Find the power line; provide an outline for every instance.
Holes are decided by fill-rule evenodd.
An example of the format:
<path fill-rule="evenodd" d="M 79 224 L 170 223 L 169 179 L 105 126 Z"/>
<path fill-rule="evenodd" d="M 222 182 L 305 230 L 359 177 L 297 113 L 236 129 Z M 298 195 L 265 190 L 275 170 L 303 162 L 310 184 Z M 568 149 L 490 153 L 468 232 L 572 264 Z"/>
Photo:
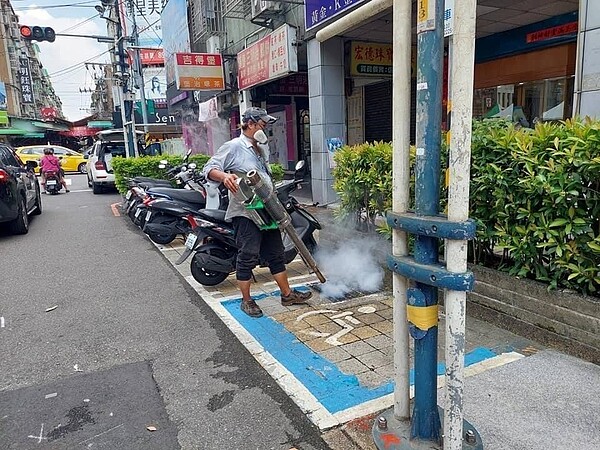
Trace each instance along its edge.
<path fill-rule="evenodd" d="M 80 68 L 84 67 L 85 63 L 91 63 L 95 59 L 107 54 L 115 49 L 113 45 L 112 47 L 105 51 L 97 55 L 93 56 L 86 60 L 75 64 L 66 68 L 60 70 L 51 74 L 48 74 L 48 77 L 52 78 L 53 77 L 57 77 L 65 75 L 70 73 Z"/>
<path fill-rule="evenodd" d="M 35 5 L 31 6 L 25 6 L 21 7 L 13 8 L 14 11 L 24 11 L 40 9 L 50 9 L 66 7 L 86 7 L 93 8 L 94 6 L 88 4 L 93 3 L 97 3 L 97 0 L 89 0 L 83 2 L 68 4 L 62 4 L 42 6 Z M 82 6 L 86 4 L 88 6 Z"/>

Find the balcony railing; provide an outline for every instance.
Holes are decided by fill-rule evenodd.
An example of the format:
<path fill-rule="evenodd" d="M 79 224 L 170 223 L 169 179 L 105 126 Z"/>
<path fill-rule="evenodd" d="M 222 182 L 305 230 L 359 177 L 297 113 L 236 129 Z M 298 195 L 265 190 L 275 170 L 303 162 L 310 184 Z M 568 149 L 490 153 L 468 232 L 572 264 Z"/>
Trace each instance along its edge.
<path fill-rule="evenodd" d="M 251 12 L 251 0 L 223 0 L 224 6 L 223 14 L 225 18 L 230 18 L 245 19 L 250 16 Z"/>
<path fill-rule="evenodd" d="M 227 0 L 192 0 L 190 3 L 190 9 L 193 47 L 196 48 L 207 40 L 210 36 L 221 35 L 225 33 L 225 27 L 223 11 L 223 3 Z"/>

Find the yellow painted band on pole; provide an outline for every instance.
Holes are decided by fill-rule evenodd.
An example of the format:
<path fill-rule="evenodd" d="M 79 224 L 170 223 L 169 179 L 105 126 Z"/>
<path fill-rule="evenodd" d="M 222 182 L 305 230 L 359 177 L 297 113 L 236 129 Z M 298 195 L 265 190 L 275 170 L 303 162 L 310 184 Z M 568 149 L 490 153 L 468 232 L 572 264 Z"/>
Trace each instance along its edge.
<path fill-rule="evenodd" d="M 421 330 L 426 331 L 438 324 L 438 312 L 439 306 L 435 305 L 424 307 L 407 305 L 407 315 L 408 321 L 414 325 Z"/>

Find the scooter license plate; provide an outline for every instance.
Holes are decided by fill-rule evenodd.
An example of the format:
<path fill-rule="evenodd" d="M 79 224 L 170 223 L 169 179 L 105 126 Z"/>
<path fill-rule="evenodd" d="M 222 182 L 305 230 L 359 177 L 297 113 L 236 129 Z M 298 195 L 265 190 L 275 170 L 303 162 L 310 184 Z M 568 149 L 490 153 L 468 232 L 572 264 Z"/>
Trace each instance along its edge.
<path fill-rule="evenodd" d="M 148 210 L 146 214 L 145 222 L 146 221 L 147 223 L 150 219 L 152 215 L 152 211 Z"/>
<path fill-rule="evenodd" d="M 137 219 L 140 215 L 142 213 L 142 209 L 138 208 L 135 213 L 135 216 L 133 216 Z"/>
<path fill-rule="evenodd" d="M 57 184 L 56 180 L 49 180 L 45 183 L 48 184 L 46 185 L 53 186 Z"/>
<path fill-rule="evenodd" d="M 185 247 L 186 247 L 191 250 L 193 250 L 193 249 L 198 237 L 197 235 L 193 233 L 189 233 L 186 239 L 185 243 Z"/>
<path fill-rule="evenodd" d="M 130 199 L 132 195 L 132 191 L 130 189 L 129 192 L 128 190 L 125 197 L 127 201 L 128 200 Z"/>

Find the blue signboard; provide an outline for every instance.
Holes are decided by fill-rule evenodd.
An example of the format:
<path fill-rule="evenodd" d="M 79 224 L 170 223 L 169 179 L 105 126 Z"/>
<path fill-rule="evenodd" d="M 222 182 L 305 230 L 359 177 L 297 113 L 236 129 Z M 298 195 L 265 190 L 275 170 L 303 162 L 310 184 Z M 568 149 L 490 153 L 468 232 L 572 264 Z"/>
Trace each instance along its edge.
<path fill-rule="evenodd" d="M 336 16 L 351 9 L 361 3 L 365 2 L 365 0 L 305 0 L 305 28 L 307 31 L 313 28 L 323 25 Z"/>

